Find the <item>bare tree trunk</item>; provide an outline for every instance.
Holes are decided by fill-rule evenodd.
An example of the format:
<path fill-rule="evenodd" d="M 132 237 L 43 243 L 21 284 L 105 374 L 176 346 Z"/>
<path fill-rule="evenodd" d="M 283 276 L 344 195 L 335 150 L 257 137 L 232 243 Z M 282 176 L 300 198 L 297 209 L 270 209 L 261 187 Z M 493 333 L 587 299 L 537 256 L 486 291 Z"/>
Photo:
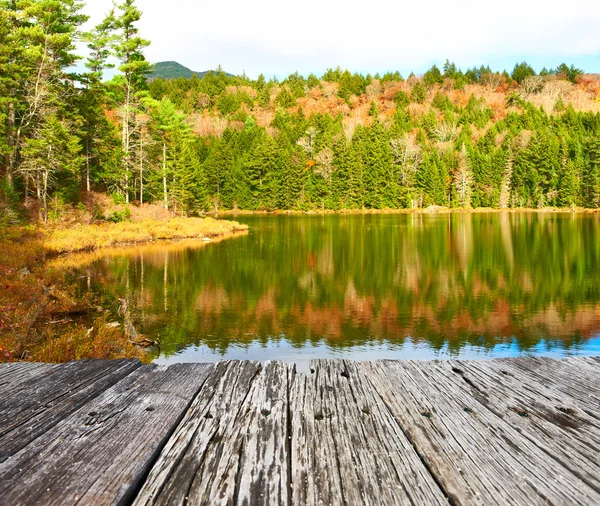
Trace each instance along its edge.
<path fill-rule="evenodd" d="M 44 186 L 43 191 L 43 200 L 44 218 L 44 222 L 47 223 L 48 221 L 48 206 L 47 202 L 48 188 L 48 172 L 46 169 L 43 173 L 43 182 Z"/>
<path fill-rule="evenodd" d="M 14 168 L 16 157 L 16 150 L 14 133 L 16 116 L 15 115 L 15 106 L 13 101 L 10 101 L 8 105 L 8 117 L 7 119 L 8 123 L 7 127 L 8 139 L 8 151 L 6 155 L 6 177 L 8 185 L 12 187 L 14 183 L 13 178 Z"/>
<path fill-rule="evenodd" d="M 38 217 L 41 222 L 43 220 L 42 209 L 42 190 L 41 185 L 40 168 L 36 169 L 36 196 L 38 204 Z"/>
<path fill-rule="evenodd" d="M 86 187 L 87 193 L 90 193 L 91 189 L 90 182 L 90 155 L 89 142 L 89 138 L 86 137 Z"/>
<path fill-rule="evenodd" d="M 126 203 L 129 203 L 129 182 L 128 173 L 130 157 L 130 143 L 129 120 L 130 96 L 131 88 L 129 82 L 127 82 L 126 89 L 126 94 L 124 108 L 122 142 L 125 155 L 124 160 L 124 169 L 125 189 L 124 187 Z"/>
<path fill-rule="evenodd" d="M 140 139 L 140 173 L 139 175 L 140 179 L 140 205 L 144 204 L 143 203 L 143 136 L 141 136 Z"/>
<path fill-rule="evenodd" d="M 167 211 L 169 209 L 168 196 L 167 184 L 166 163 L 166 143 L 163 142 L 163 195 L 164 207 Z"/>

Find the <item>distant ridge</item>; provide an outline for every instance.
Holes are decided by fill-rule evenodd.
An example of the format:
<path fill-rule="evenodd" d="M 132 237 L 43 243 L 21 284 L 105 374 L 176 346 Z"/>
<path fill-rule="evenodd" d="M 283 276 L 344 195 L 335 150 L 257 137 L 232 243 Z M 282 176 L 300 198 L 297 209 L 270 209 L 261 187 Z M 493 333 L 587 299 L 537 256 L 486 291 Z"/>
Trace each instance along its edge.
<path fill-rule="evenodd" d="M 157 62 L 152 72 L 148 76 L 148 82 L 158 78 L 169 79 L 175 79 L 180 78 L 190 79 L 195 75 L 199 78 L 201 78 L 210 71 L 205 71 L 199 72 L 193 71 L 177 62 L 173 61 Z M 231 76 L 231 73 L 226 75 Z"/>

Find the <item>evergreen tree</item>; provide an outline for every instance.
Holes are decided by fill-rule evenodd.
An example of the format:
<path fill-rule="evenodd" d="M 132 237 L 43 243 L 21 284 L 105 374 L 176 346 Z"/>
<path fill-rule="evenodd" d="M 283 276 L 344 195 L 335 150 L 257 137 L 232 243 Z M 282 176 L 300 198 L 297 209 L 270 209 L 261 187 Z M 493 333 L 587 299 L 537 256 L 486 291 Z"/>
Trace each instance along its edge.
<path fill-rule="evenodd" d="M 135 0 L 126 0 L 118 5 L 119 13 L 114 24 L 119 31 L 115 46 L 115 53 L 120 62 L 118 69 L 121 73 L 120 80 L 123 90 L 123 96 L 121 110 L 121 126 L 123 159 L 122 188 L 126 201 L 129 202 L 130 194 L 130 185 L 135 164 L 134 155 L 134 138 L 137 133 L 135 128 L 136 108 L 139 102 L 137 94 L 146 87 L 145 76 L 150 72 L 151 66 L 146 60 L 143 54 L 143 49 L 150 45 L 150 41 L 139 37 L 137 25 L 142 15 L 141 11 L 135 6 Z"/>

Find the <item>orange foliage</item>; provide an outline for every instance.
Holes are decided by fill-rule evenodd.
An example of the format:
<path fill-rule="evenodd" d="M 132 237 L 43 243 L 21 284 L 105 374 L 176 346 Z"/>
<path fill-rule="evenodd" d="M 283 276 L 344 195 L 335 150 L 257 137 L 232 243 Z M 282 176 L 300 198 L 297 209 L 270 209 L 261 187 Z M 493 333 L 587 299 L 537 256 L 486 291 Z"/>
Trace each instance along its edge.
<path fill-rule="evenodd" d="M 360 125 L 370 125 L 374 119 L 368 114 L 372 101 L 377 105 L 380 121 L 389 127 L 392 123 L 396 108 L 395 97 L 399 90 L 411 95 L 413 85 L 420 80 L 414 77 L 404 82 L 390 82 L 382 83 L 375 79 L 368 85 L 364 94 L 358 96 L 352 95 L 347 102 L 338 96 L 339 84 L 321 81 L 320 85 L 310 89 L 305 96 L 297 99 L 296 105 L 290 108 L 289 113 L 296 113 L 301 109 L 308 118 L 317 114 L 341 115 L 344 132 L 347 138 L 351 138 L 356 127 Z M 509 85 L 504 77 L 499 78 L 486 84 L 468 84 L 462 90 L 454 88 L 455 81 L 448 79 L 441 85 L 434 85 L 428 89 L 427 96 L 423 104 L 411 102 L 408 107 L 411 115 L 417 118 L 431 111 L 433 98 L 438 92 L 447 96 L 454 105 L 461 108 L 466 106 L 471 96 L 483 100 L 493 110 L 493 122 L 505 118 L 509 111 L 518 111 L 518 108 L 507 108 L 506 103 L 508 93 L 512 91 L 521 92 L 521 88 L 515 84 Z M 538 107 L 542 107 L 551 112 L 559 96 L 566 105 L 571 105 L 578 111 L 600 112 L 600 75 L 584 75 L 579 78 L 577 84 L 572 86 L 568 83 L 551 77 L 545 78 L 543 91 L 524 97 Z M 244 125 L 234 120 L 227 120 L 214 111 L 205 111 L 201 114 L 192 115 L 190 121 L 195 133 L 201 136 L 220 136 L 228 126 L 239 129 Z M 276 106 L 274 100 L 280 90 L 280 86 L 274 86 L 271 91 L 271 100 L 268 107 L 261 107 L 256 102 L 250 111 L 243 103 L 242 108 L 254 116 L 258 125 L 268 129 L 269 135 L 278 136 L 278 130 L 270 126 L 275 116 Z M 229 93 L 245 92 L 256 98 L 256 91 L 248 87 L 232 87 L 226 88 Z M 439 121 L 444 115 L 434 108 Z"/>

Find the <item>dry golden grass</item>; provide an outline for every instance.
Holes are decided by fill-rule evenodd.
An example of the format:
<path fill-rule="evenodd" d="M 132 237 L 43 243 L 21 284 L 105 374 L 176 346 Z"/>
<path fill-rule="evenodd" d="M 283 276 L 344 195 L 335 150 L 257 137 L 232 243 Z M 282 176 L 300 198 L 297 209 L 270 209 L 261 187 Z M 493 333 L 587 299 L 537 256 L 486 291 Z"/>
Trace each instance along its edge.
<path fill-rule="evenodd" d="M 49 228 L 44 230 L 44 247 L 49 254 L 58 254 L 92 250 L 124 244 L 134 244 L 169 239 L 202 238 L 206 237 L 211 238 L 228 235 L 237 232 L 246 231 L 248 227 L 233 221 L 216 220 L 211 218 L 172 218 L 165 221 L 159 221 L 147 220 L 139 222 L 125 222 L 114 224 L 93 224 L 81 225 L 68 228 Z"/>
<path fill-rule="evenodd" d="M 99 260 L 104 260 L 117 257 L 121 257 L 128 254 L 135 255 L 143 255 L 148 258 L 154 255 L 162 255 L 166 253 L 172 254 L 184 251 L 190 248 L 200 248 L 209 247 L 213 244 L 226 240 L 247 235 L 247 231 L 241 231 L 232 233 L 225 236 L 215 237 L 209 242 L 202 241 L 197 238 L 191 239 L 178 239 L 174 241 L 162 241 L 158 243 L 146 243 L 135 245 L 123 245 L 82 252 L 74 253 L 66 255 L 61 255 L 50 260 L 46 264 L 46 268 L 50 270 L 62 271 L 81 267 Z M 244 214 L 251 214 L 251 212 L 244 212 Z"/>

